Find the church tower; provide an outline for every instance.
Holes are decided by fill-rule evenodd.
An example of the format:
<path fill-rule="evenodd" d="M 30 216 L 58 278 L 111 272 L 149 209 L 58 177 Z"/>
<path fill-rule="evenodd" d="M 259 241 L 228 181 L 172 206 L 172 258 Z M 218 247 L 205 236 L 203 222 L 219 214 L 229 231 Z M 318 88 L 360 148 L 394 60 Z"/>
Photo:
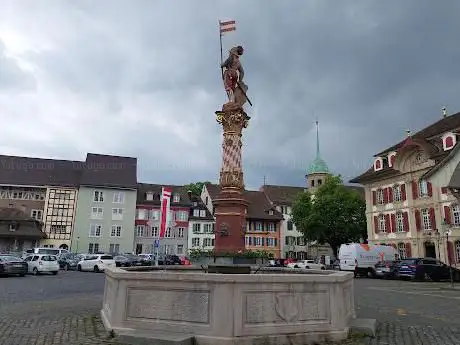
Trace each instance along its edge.
<path fill-rule="evenodd" d="M 306 175 L 307 189 L 313 194 L 316 188 L 322 184 L 325 180 L 327 176 L 331 174 L 327 165 L 321 157 L 320 153 L 319 130 L 319 124 L 316 120 L 316 157 L 310 165 Z"/>

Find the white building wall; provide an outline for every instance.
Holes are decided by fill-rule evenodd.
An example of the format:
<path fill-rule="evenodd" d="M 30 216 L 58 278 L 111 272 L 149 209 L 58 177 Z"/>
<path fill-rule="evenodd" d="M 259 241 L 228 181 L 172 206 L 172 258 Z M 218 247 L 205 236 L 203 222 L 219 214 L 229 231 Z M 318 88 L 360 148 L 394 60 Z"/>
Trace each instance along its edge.
<path fill-rule="evenodd" d="M 209 229 L 210 226 L 214 231 L 215 222 L 207 220 L 208 221 L 198 220 L 190 220 L 188 230 L 188 251 L 195 249 L 206 250 L 213 250 L 215 241 L 215 234 L 213 233 L 205 232 L 206 228 Z M 199 223 L 200 232 L 198 233 L 194 232 L 195 225 L 198 225 Z"/>

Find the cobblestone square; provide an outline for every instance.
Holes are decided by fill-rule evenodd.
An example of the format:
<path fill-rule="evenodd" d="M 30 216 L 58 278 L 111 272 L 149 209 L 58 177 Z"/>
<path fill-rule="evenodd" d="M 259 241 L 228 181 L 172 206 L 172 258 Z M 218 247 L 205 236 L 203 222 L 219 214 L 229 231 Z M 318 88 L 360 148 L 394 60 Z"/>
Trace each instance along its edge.
<path fill-rule="evenodd" d="M 73 272 L 61 272 L 56 276 L 35 276 L 0 278 L 0 345 L 13 345 L 108 344 L 119 344 L 113 339 L 109 339 L 103 327 L 99 316 L 104 286 L 104 274 Z M 451 289 L 448 283 L 414 283 L 410 282 L 364 279 L 355 279 L 356 306 L 358 317 L 379 319 L 380 324 L 377 336 L 373 339 L 365 338 L 358 338 L 347 341 L 348 345 L 460 345 L 460 303 L 460 289 Z"/>

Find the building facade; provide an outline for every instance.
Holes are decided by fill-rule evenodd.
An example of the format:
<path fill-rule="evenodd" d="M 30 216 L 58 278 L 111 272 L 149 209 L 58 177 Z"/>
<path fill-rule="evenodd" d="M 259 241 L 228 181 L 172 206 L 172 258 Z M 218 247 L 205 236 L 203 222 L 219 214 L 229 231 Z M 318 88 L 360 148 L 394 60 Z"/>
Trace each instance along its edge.
<path fill-rule="evenodd" d="M 134 224 L 136 208 L 137 184 L 137 162 L 136 158 L 88 154 L 85 163 L 81 168 L 81 175 L 75 217 L 75 224 L 72 236 L 72 251 L 87 253 L 107 252 L 114 253 L 131 253 L 134 249 Z"/>
<path fill-rule="evenodd" d="M 188 233 L 188 245 L 189 253 L 192 249 L 199 250 L 209 251 L 214 249 L 215 241 L 215 220 L 211 213 L 207 208 L 203 201 L 199 197 L 197 198 L 191 197 L 192 201 L 192 205 L 190 209 Z"/>
<path fill-rule="evenodd" d="M 455 193 L 455 188 L 451 186 L 451 182 L 458 169 L 459 157 L 458 135 L 460 128 L 460 113 L 449 116 L 445 115 L 438 121 L 413 135 L 409 132 L 407 138 L 395 145 L 375 155 L 372 167 L 351 181 L 365 185 L 366 208 L 369 242 L 390 244 L 397 248 L 401 257 L 430 257 L 455 264 L 460 262 L 460 210 Z"/>
<path fill-rule="evenodd" d="M 184 255 L 187 253 L 188 241 L 189 215 L 191 203 L 186 190 L 181 186 L 163 186 L 172 188 L 172 192 L 169 217 L 170 221 L 167 227 L 164 237 L 160 239 L 160 213 L 162 185 L 152 184 L 138 183 L 135 227 L 135 253 L 154 253 L 154 244 L 155 240 L 159 240 L 159 247 L 158 251 L 160 255 L 174 254 L 175 255 Z"/>

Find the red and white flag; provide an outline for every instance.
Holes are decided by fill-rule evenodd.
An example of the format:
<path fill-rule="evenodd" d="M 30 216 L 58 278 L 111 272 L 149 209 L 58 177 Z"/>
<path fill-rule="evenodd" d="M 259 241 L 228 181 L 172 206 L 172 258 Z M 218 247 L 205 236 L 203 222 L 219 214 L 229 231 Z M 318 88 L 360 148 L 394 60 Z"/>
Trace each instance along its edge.
<path fill-rule="evenodd" d="M 225 21 L 223 22 L 219 21 L 220 27 L 220 33 L 221 35 L 225 33 L 226 32 L 235 31 L 236 29 L 236 22 L 235 20 L 231 20 L 229 21 Z"/>
<path fill-rule="evenodd" d="M 162 190 L 161 208 L 160 213 L 160 220 L 161 218 L 160 227 L 160 238 L 163 238 L 165 234 L 167 228 L 170 222 L 170 203 L 172 192 L 171 188 L 167 187 L 163 187 Z"/>

